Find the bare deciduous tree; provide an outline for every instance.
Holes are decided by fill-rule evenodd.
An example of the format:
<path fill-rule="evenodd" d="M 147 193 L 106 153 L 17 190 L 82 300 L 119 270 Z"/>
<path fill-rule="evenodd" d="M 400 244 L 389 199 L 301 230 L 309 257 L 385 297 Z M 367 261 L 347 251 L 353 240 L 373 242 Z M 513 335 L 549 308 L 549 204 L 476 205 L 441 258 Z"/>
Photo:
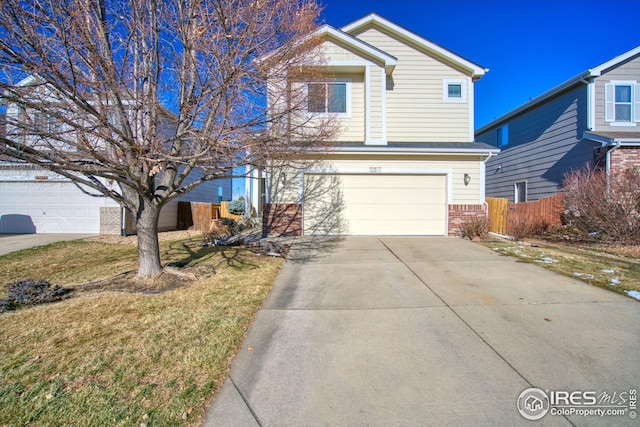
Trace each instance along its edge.
<path fill-rule="evenodd" d="M 150 277 L 162 271 L 156 228 L 161 207 L 205 181 L 232 176 L 234 168 L 248 164 L 263 166 L 274 160 L 285 161 L 310 148 L 323 148 L 337 130 L 331 119 L 322 116 L 312 117 L 304 111 L 306 94 L 287 83 L 292 80 L 308 80 L 323 60 L 313 36 L 320 8 L 311 0 L 178 0 L 174 1 L 138 0 L 3 0 L 0 6 L 0 67 L 5 76 L 0 86 L 7 111 L 7 134 L 0 145 L 1 154 L 55 171 L 87 189 L 113 199 L 134 214 L 138 233 L 139 277 Z M 199 176 L 193 183 L 187 176 Z"/>

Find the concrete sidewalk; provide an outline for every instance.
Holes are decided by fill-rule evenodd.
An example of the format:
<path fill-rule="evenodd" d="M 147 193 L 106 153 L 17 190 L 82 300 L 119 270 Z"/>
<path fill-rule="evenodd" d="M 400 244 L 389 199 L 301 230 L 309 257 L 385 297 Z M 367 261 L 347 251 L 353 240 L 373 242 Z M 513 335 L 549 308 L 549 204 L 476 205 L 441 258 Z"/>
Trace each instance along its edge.
<path fill-rule="evenodd" d="M 531 387 L 554 391 L 590 391 L 624 394 L 640 386 L 640 336 L 636 327 L 640 322 L 640 304 L 636 301 L 498 254 L 481 246 L 456 238 L 356 237 L 330 240 L 304 239 L 295 246 L 273 289 L 251 327 L 242 349 L 232 363 L 231 374 L 209 410 L 204 426 L 291 425 L 523 425 L 532 423 L 521 416 L 516 405 L 520 392 Z M 544 425 L 638 425 L 628 415 L 603 418 L 553 415 L 547 414 L 540 422 Z"/>
<path fill-rule="evenodd" d="M 0 234 L 0 256 L 11 252 L 61 241 L 77 240 L 95 236 L 91 234 L 56 234 L 53 233 L 49 234 Z"/>

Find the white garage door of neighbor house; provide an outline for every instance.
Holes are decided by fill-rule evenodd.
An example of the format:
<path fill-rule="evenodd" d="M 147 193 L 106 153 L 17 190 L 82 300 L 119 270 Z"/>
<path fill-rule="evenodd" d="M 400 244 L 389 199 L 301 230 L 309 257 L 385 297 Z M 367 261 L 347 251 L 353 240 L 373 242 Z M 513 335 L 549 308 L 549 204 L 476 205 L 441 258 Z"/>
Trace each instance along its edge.
<path fill-rule="evenodd" d="M 446 235 L 446 177 L 442 175 L 405 175 L 359 174 L 315 175 L 305 175 L 303 223 L 305 234 L 391 235 Z"/>
<path fill-rule="evenodd" d="M 73 184 L 69 182 L 0 182 L 0 223 L 0 230 L 5 233 L 31 233 L 35 224 L 35 233 L 100 233 L 100 206 L 105 206 L 104 198 L 90 196 L 83 193 Z M 33 225 L 29 231 L 29 218 Z"/>

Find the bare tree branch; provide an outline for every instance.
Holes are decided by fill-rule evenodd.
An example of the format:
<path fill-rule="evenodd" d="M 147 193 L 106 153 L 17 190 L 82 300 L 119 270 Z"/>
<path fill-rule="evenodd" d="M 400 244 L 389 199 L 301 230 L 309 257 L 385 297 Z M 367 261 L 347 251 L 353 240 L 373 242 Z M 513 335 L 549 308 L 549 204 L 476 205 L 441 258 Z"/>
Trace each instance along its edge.
<path fill-rule="evenodd" d="M 159 208 L 205 181 L 233 175 L 235 168 L 251 165 L 261 167 L 274 160 L 294 159 L 309 148 L 325 148 L 337 130 L 333 118 L 306 113 L 306 95 L 290 86 L 291 76 L 308 77 L 323 60 L 313 36 L 320 8 L 311 0 L 178 0 L 166 3 L 155 0 L 130 0 L 111 2 L 104 0 L 4 0 L 0 5 L 0 68 L 6 78 L 0 82 L 1 97 L 6 107 L 7 136 L 0 145 L 0 154 L 49 169 L 114 200 L 136 214 L 140 242 L 154 240 L 146 235 L 156 232 Z M 147 276 L 159 272 L 159 257 L 148 266 L 140 265 L 140 275 Z M 188 175 L 197 170 L 202 177 L 186 185 Z M 107 182 L 117 182 L 120 191 L 115 191 Z M 158 249 L 140 251 L 141 258 Z"/>

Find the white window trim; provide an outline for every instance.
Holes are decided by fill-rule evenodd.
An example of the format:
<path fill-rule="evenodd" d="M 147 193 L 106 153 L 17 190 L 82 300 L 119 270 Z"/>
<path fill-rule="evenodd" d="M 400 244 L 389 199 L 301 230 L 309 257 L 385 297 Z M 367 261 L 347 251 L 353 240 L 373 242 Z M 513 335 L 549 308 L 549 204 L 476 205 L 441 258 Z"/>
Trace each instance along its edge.
<path fill-rule="evenodd" d="M 467 91 L 468 93 L 467 85 L 467 81 L 464 79 L 443 79 L 443 101 L 453 103 L 466 103 L 468 98 Z M 452 84 L 459 85 L 461 86 L 461 98 L 455 98 L 449 97 L 448 90 L 448 86 Z"/>
<path fill-rule="evenodd" d="M 514 203 L 526 203 L 528 200 L 528 184 L 527 180 L 521 180 L 523 181 L 518 181 L 514 182 Z M 524 184 L 525 187 L 524 202 L 520 202 L 518 201 L 519 197 L 518 190 L 518 184 Z"/>
<path fill-rule="evenodd" d="M 605 122 L 611 126 L 620 127 L 635 127 L 640 120 L 640 85 L 635 81 L 623 81 L 613 80 L 605 84 Z M 615 86 L 631 86 L 631 120 L 627 122 L 619 122 L 615 121 Z M 607 93 L 609 90 L 613 99 L 607 99 Z M 607 114 L 607 109 L 611 107 L 610 114 Z"/>
<path fill-rule="evenodd" d="M 352 78 L 334 78 L 326 81 L 310 81 L 306 83 L 305 87 L 308 95 L 308 84 L 321 84 L 342 83 L 346 83 L 346 113 L 333 113 L 327 112 L 323 113 L 315 112 L 308 112 L 308 106 L 305 107 L 309 116 L 320 117 L 328 117 L 351 118 L 352 112 Z"/>

